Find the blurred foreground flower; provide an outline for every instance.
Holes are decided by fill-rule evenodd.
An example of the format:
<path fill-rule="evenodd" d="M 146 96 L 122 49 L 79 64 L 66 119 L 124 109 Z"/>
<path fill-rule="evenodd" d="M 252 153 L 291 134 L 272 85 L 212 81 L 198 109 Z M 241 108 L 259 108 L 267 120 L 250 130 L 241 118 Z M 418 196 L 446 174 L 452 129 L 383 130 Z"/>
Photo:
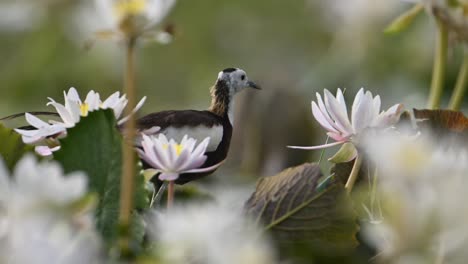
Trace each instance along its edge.
<path fill-rule="evenodd" d="M 180 143 L 175 142 L 173 139 L 168 140 L 162 132 L 158 137 L 142 134 L 142 140 L 141 145 L 144 150 L 137 149 L 139 156 L 151 166 L 155 171 L 160 173 L 159 179 L 165 181 L 174 181 L 183 173 L 199 173 L 212 170 L 221 165 L 219 164 L 201 169 L 199 168 L 203 165 L 207 158 L 205 154 L 204 154 L 209 143 L 210 138 L 205 138 L 195 149 L 196 140 L 185 135 Z"/>
<path fill-rule="evenodd" d="M 317 146 L 305 147 L 291 146 L 291 148 L 312 150 L 325 148 L 349 142 L 355 145 L 359 145 L 361 139 L 362 133 L 371 128 L 384 129 L 391 127 L 398 122 L 403 107 L 400 103 L 391 107 L 386 111 L 380 111 L 381 105 L 381 100 L 379 95 L 373 97 L 372 93 L 361 88 L 355 98 L 352 107 L 351 120 L 349 119 L 346 105 L 342 91 L 339 88 L 335 98 L 326 88 L 324 91 L 325 100 L 323 100 L 319 93 L 316 94 L 317 98 L 317 103 L 312 101 L 312 111 L 313 115 L 320 125 L 328 131 L 327 134 L 337 142 Z"/>
<path fill-rule="evenodd" d="M 364 145 L 368 155 L 377 165 L 379 178 L 377 192 L 382 202 L 383 215 L 379 221 L 370 222 L 363 227 L 365 236 L 380 252 L 379 257 L 386 263 L 465 263 L 468 256 L 466 249 L 468 245 L 468 204 L 463 202 L 468 184 L 468 151 L 461 149 L 448 149 L 439 143 L 440 139 L 422 137 L 410 138 L 399 135 L 383 135 L 366 141 Z"/>
<path fill-rule="evenodd" d="M 33 156 L 26 156 L 17 165 L 13 175 L 9 175 L 2 161 L 0 161 L 0 263 L 98 263 L 100 251 L 100 242 L 99 237 L 95 231 L 92 210 L 75 206 L 85 198 L 87 181 L 85 175 L 77 172 L 65 175 L 59 165 L 53 162 L 45 163 L 38 163 Z"/>
<path fill-rule="evenodd" d="M 157 250 L 156 255 L 161 261 L 160 263 L 182 264 L 191 263 L 222 264 L 271 264 L 276 263 L 271 246 L 264 238 L 262 232 L 246 219 L 245 216 L 229 208 L 225 208 L 213 205 L 205 205 L 180 208 L 176 207 L 164 214 L 154 213 L 152 223 L 148 223 L 151 238 L 155 244 Z"/>
<path fill-rule="evenodd" d="M 137 37 L 150 32 L 163 21 L 175 4 L 175 0 L 95 0 L 100 14 L 106 22 L 106 28 L 103 28 L 98 34 L 105 36 L 114 36 L 130 38 Z M 171 40 L 171 35 L 169 33 L 161 31 L 156 33 L 155 38 L 161 42 L 166 43 Z"/>
<path fill-rule="evenodd" d="M 80 98 L 75 88 L 71 87 L 68 92 L 64 92 L 64 106 L 49 97 L 50 102 L 46 105 L 53 105 L 61 118 L 61 122 L 51 120 L 47 123 L 32 115 L 27 113 L 25 114 L 27 122 L 36 129 L 29 130 L 21 129 L 15 129 L 16 132 L 22 135 L 23 142 L 27 144 L 38 144 L 35 149 L 37 153 L 43 156 L 51 155 L 53 151 L 60 149 L 60 145 L 57 139 L 62 138 L 66 135 L 66 129 L 73 127 L 79 122 L 81 117 L 86 117 L 89 112 L 95 111 L 101 109 L 112 109 L 116 118 L 119 119 L 128 101 L 125 95 L 120 96 L 120 92 L 115 92 L 104 101 L 101 101 L 99 93 L 92 91 L 88 92 L 84 103 Z M 132 112 L 132 115 L 141 108 L 147 97 L 143 97 Z M 118 121 L 119 125 L 127 121 L 130 116 L 126 116 Z"/>

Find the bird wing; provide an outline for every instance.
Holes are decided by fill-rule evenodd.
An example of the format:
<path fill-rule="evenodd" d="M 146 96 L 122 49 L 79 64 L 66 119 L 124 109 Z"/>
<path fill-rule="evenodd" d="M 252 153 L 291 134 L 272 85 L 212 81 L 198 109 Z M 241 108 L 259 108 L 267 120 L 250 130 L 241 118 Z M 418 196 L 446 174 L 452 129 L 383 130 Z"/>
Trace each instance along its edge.
<path fill-rule="evenodd" d="M 137 120 L 137 128 L 139 132 L 149 135 L 154 135 L 162 133 L 168 138 L 172 138 L 176 141 L 180 142 L 185 135 L 193 138 L 200 142 L 207 137 L 210 137 L 210 142 L 207 148 L 207 152 L 215 151 L 222 140 L 223 136 L 223 124 L 222 118 L 209 111 L 183 110 L 178 111 L 174 110 L 169 111 L 165 111 L 149 114 Z"/>

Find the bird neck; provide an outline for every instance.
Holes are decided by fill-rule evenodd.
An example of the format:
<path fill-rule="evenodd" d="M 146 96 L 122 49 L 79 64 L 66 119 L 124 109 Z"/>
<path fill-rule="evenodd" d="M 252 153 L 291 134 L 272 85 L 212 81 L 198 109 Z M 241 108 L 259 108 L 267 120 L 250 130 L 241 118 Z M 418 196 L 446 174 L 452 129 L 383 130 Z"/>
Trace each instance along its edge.
<path fill-rule="evenodd" d="M 212 101 L 209 110 L 215 114 L 224 118 L 228 118 L 232 126 L 234 119 L 234 108 L 233 110 L 234 101 L 233 97 L 230 93 L 228 88 L 222 83 L 218 81 L 214 87 L 211 90 Z"/>

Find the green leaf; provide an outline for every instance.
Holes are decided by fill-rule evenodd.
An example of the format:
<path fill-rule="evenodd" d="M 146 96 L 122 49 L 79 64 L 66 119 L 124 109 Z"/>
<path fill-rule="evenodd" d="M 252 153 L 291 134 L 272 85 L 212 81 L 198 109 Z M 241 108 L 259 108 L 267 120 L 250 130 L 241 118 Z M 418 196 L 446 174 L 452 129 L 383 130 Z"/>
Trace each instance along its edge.
<path fill-rule="evenodd" d="M 321 256 L 337 256 L 341 254 L 345 254 L 357 246 L 356 234 L 358 230 L 356 222 L 356 217 L 345 191 L 342 183 L 338 181 L 331 181 L 324 187 L 317 189 L 318 182 L 322 175 L 318 164 L 306 164 L 288 169 L 275 176 L 261 178 L 257 184 L 256 191 L 245 204 L 246 212 L 265 225 L 266 230 L 270 231 L 273 238 L 281 250 L 281 254 L 291 256 L 304 253 L 301 249 L 305 249 L 306 254 L 312 254 L 316 257 Z"/>
<path fill-rule="evenodd" d="M 89 190 L 98 194 L 99 199 L 96 213 L 97 227 L 107 241 L 115 238 L 117 234 L 117 222 L 119 214 L 120 188 L 120 184 L 122 160 L 122 138 L 116 127 L 116 121 L 112 110 L 101 110 L 90 113 L 72 128 L 67 130 L 67 137 L 61 141 L 61 149 L 54 154 L 55 159 L 62 164 L 66 173 L 74 171 L 83 171 L 87 173 L 89 181 Z M 143 189 L 144 183 L 143 175 L 136 173 L 135 200 L 135 206 L 142 206 L 146 198 L 146 193 Z M 137 229 L 137 227 L 131 227 Z"/>
<path fill-rule="evenodd" d="M 7 167 L 11 170 L 13 169 L 15 165 L 21 158 L 25 153 L 33 151 L 33 147 L 29 145 L 23 143 L 20 135 L 15 132 L 11 129 L 7 128 L 0 123 L 0 154 L 5 162 Z"/>
<path fill-rule="evenodd" d="M 339 151 L 332 157 L 328 160 L 333 163 L 341 163 L 348 162 L 354 159 L 357 155 L 357 151 L 353 144 L 348 142 L 344 144 L 343 144 Z"/>
<path fill-rule="evenodd" d="M 413 21 L 418 14 L 424 9 L 424 5 L 422 4 L 416 4 L 410 9 L 404 13 L 391 22 L 389 26 L 384 30 L 385 33 L 390 34 L 398 33 L 402 31 L 408 27 Z"/>

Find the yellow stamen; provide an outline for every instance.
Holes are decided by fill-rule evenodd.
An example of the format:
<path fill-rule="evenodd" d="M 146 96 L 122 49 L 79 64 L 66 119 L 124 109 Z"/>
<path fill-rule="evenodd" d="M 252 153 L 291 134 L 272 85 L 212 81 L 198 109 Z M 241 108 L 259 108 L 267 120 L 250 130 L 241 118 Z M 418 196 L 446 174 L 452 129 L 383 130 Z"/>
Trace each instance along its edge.
<path fill-rule="evenodd" d="M 183 146 L 181 144 L 176 144 L 178 145 L 175 145 L 176 154 L 178 157 L 181 153 L 183 149 Z"/>
<path fill-rule="evenodd" d="M 90 106 L 86 103 L 82 104 L 80 106 L 80 112 L 81 116 L 85 117 L 86 116 L 88 115 L 89 107 Z"/>
<path fill-rule="evenodd" d="M 119 17 L 124 17 L 133 15 L 137 15 L 141 13 L 145 10 L 147 4 L 147 0 L 122 0 L 115 3 L 114 8 L 115 15 Z"/>

